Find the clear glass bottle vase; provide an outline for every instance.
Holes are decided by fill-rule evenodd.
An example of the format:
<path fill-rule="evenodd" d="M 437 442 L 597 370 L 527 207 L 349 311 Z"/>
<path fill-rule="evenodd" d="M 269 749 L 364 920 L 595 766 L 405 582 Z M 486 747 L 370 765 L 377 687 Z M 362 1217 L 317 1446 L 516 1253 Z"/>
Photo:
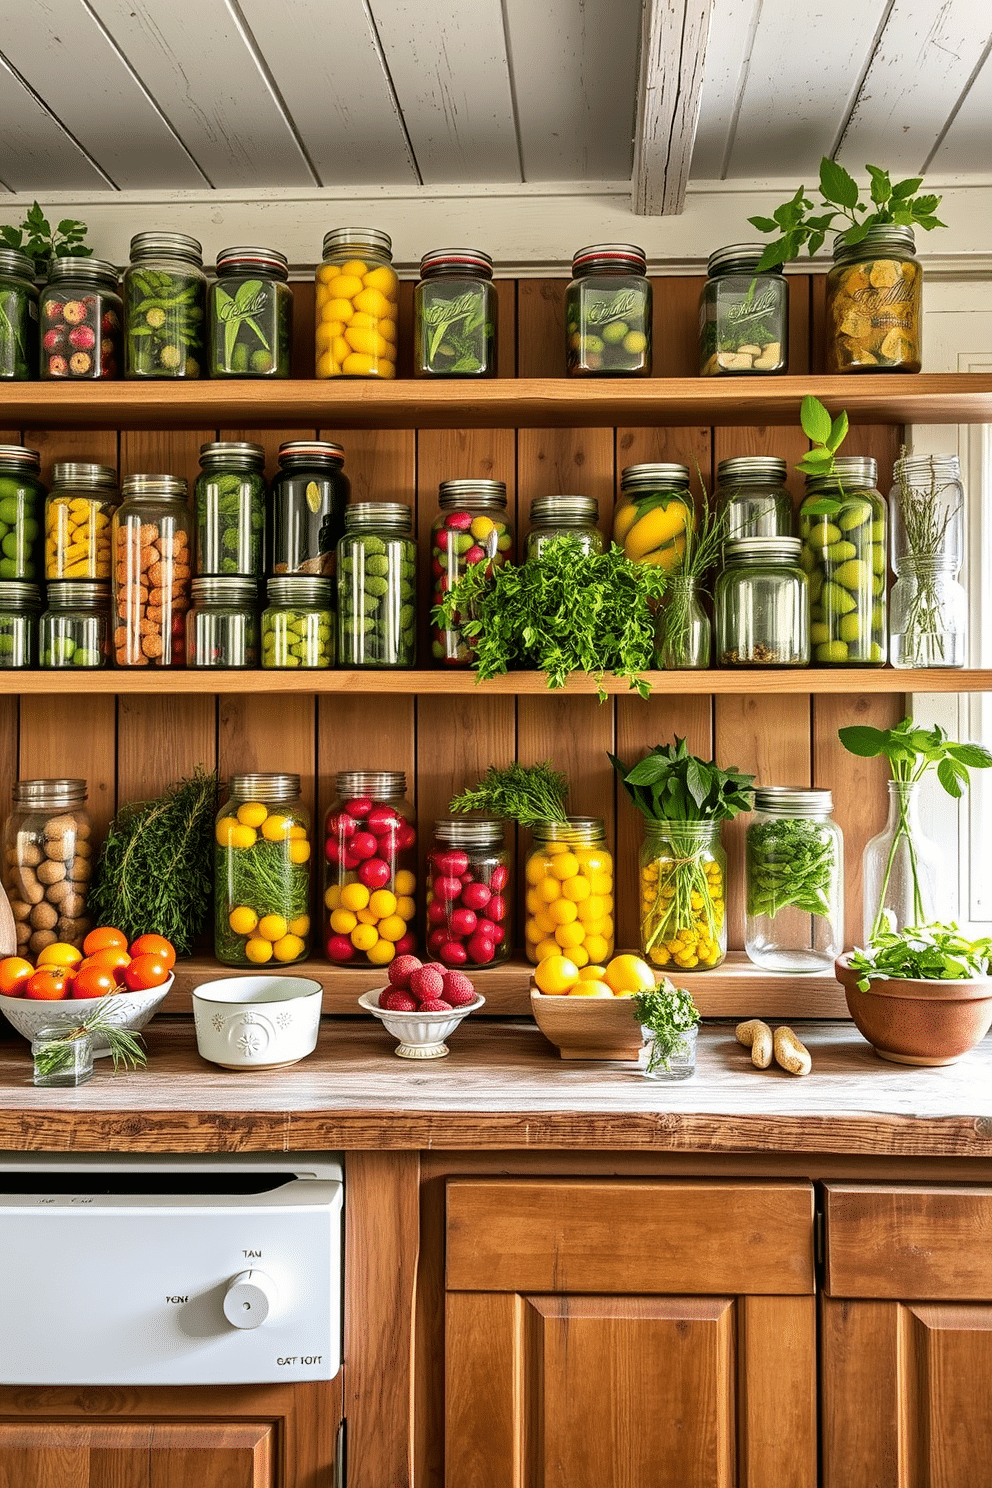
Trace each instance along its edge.
<path fill-rule="evenodd" d="M 704 669 L 709 667 L 711 654 L 711 628 L 709 619 L 701 603 L 699 592 L 699 581 L 696 576 L 678 575 L 670 579 L 658 612 L 656 623 L 655 650 L 657 666 L 662 669 Z"/>
<path fill-rule="evenodd" d="M 875 931 L 890 928 L 897 931 L 909 926 L 949 920 L 953 913 L 945 886 L 949 880 L 940 850 L 925 834 L 919 816 L 919 782 L 888 781 L 889 815 L 885 829 L 866 844 L 863 856 L 863 936 L 866 944 Z"/>

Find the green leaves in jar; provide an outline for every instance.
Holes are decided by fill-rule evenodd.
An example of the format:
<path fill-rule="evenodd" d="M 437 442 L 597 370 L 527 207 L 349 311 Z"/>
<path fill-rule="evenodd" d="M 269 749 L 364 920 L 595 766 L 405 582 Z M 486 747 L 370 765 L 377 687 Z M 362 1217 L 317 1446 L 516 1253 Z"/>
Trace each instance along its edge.
<path fill-rule="evenodd" d="M 211 376 L 289 377 L 292 316 L 292 292 L 287 285 L 257 278 L 245 280 L 230 280 L 213 284 L 210 293 L 211 327 Z"/>
<path fill-rule="evenodd" d="M 205 283 L 199 275 L 133 267 L 125 273 L 124 290 L 126 324 L 125 343 L 126 376 L 158 378 L 201 377 L 204 347 Z"/>
<path fill-rule="evenodd" d="M 748 893 L 747 912 L 751 917 L 766 916 L 772 919 L 781 911 L 791 907 L 811 915 L 829 916 L 832 908 L 832 885 L 837 866 L 833 832 L 821 823 L 799 818 L 795 819 L 775 819 L 749 825 L 746 836 L 746 856 Z"/>
<path fill-rule="evenodd" d="M 468 290 L 461 285 L 445 290 L 440 285 L 428 284 L 420 286 L 418 310 L 415 322 L 415 365 L 418 375 L 451 376 L 491 376 L 495 374 L 495 348 L 496 328 L 491 307 L 492 291 L 488 283 L 482 283 Z"/>

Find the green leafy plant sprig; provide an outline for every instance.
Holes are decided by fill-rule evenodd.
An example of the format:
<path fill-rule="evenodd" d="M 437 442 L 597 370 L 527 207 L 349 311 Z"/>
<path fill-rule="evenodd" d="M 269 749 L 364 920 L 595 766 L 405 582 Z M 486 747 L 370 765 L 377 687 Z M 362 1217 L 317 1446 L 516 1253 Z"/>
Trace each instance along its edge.
<path fill-rule="evenodd" d="M 698 1026 L 702 1019 L 689 991 L 675 987 L 666 977 L 655 990 L 636 993 L 631 1000 L 634 1019 L 652 1035 L 645 1072 L 650 1074 L 660 1066 L 670 1070 L 672 1057 L 685 1055 L 687 1051 L 686 1035 Z"/>
<path fill-rule="evenodd" d="M 828 476 L 834 473 L 834 459 L 849 430 L 848 414 L 843 410 L 833 419 L 824 405 L 812 395 L 805 395 L 800 406 L 800 423 L 803 431 L 813 446 L 796 464 L 796 469 L 808 475 Z"/>
<path fill-rule="evenodd" d="M 122 1064 L 125 1069 L 144 1067 L 147 1063 L 147 1056 L 142 1046 L 142 1036 L 120 1027 L 107 1012 L 114 999 L 112 994 L 99 1000 L 79 1022 L 61 1032 L 59 1037 L 41 1046 L 34 1055 L 35 1070 L 40 1076 L 49 1077 L 71 1068 L 75 1062 L 76 1052 L 74 1045 L 87 1036 L 108 1046 L 115 1074 Z"/>
<path fill-rule="evenodd" d="M 961 935 L 957 926 L 934 923 L 906 928 L 898 932 L 884 929 L 874 932 L 867 949 L 855 948 L 848 957 L 849 967 L 863 973 L 857 984 L 862 993 L 869 991 L 872 977 L 904 979 L 945 980 L 955 979 L 972 980 L 988 976 L 992 959 L 992 938 L 968 939 Z"/>
<path fill-rule="evenodd" d="M 83 242 L 87 231 L 86 224 L 74 219 L 62 219 L 53 229 L 36 200 L 17 228 L 9 225 L 0 226 L 0 241 L 4 246 L 26 254 L 33 262 L 37 277 L 45 277 L 55 257 L 87 257 L 92 255 L 93 249 Z"/>
<path fill-rule="evenodd" d="M 547 762 L 527 766 L 514 762 L 505 767 L 489 766 L 482 780 L 453 797 L 449 803 L 449 810 L 454 813 L 479 812 L 526 827 L 545 821 L 562 822 L 566 821 L 566 801 L 569 790 L 568 778 Z"/>

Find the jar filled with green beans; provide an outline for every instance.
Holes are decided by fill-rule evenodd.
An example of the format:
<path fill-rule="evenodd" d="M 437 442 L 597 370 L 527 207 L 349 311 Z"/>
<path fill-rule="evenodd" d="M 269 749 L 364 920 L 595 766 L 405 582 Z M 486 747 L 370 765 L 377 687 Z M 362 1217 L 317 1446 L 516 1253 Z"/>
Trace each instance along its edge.
<path fill-rule="evenodd" d="M 746 913 L 745 944 L 748 957 L 757 965 L 776 972 L 807 974 L 830 972 L 844 945 L 843 886 L 843 835 L 831 817 L 832 795 L 829 790 L 788 787 L 763 787 L 755 789 L 755 808 L 746 833 Z"/>
<path fill-rule="evenodd" d="M 144 232 L 131 238 L 130 263 L 124 275 L 125 343 L 125 374 L 126 378 L 191 379 L 204 375 L 205 347 L 206 277 L 203 267 L 201 243 L 182 233 Z"/>

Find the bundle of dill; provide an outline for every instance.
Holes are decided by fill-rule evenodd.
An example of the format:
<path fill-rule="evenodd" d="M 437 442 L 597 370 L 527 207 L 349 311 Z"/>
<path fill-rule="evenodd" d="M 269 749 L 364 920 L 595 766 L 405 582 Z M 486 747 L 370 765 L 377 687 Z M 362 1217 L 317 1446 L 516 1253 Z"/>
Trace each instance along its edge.
<path fill-rule="evenodd" d="M 566 821 L 566 800 L 569 789 L 569 780 L 548 761 L 529 766 L 513 762 L 505 767 L 489 766 L 485 775 L 475 786 L 467 788 L 449 800 L 449 810 L 454 813 L 478 812 L 504 820 L 511 820 L 524 827 L 531 827 L 542 821 Z"/>

